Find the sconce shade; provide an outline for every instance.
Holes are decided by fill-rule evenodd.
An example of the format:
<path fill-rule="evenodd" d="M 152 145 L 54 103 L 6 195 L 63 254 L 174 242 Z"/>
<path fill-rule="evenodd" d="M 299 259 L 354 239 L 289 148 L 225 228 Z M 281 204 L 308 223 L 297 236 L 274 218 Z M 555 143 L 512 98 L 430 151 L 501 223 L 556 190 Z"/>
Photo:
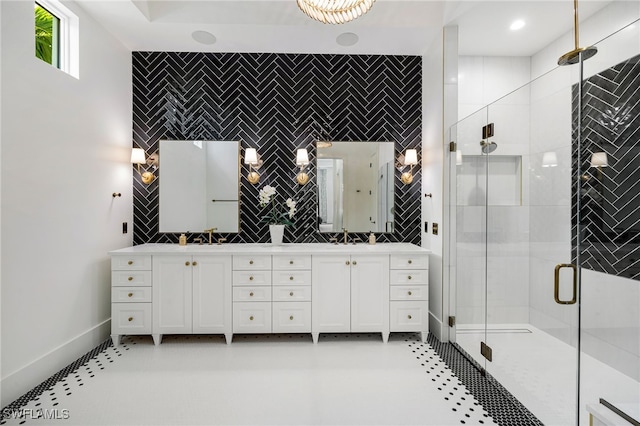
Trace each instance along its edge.
<path fill-rule="evenodd" d="M 543 154 L 542 163 L 542 167 L 555 167 L 558 165 L 557 154 L 554 152 L 546 152 Z"/>
<path fill-rule="evenodd" d="M 417 151 L 414 149 L 407 149 L 405 153 L 405 157 L 404 164 L 407 165 L 413 166 L 418 164 L 417 157 Z"/>
<path fill-rule="evenodd" d="M 308 165 L 309 163 L 308 153 L 306 149 L 302 148 L 304 149 L 298 149 L 297 152 L 296 164 L 299 166 L 303 167 Z"/>
<path fill-rule="evenodd" d="M 596 152 L 592 154 L 591 159 L 591 167 L 607 167 L 608 165 L 608 161 L 607 154 L 604 152 Z"/>
<path fill-rule="evenodd" d="M 257 154 L 257 152 L 255 148 L 247 148 L 245 151 L 245 155 L 244 162 L 245 164 L 254 165 L 258 163 Z"/>
<path fill-rule="evenodd" d="M 143 149 L 139 148 L 132 148 L 131 157 L 131 163 L 136 164 L 145 164 L 146 162 L 145 156 L 145 152 Z"/>

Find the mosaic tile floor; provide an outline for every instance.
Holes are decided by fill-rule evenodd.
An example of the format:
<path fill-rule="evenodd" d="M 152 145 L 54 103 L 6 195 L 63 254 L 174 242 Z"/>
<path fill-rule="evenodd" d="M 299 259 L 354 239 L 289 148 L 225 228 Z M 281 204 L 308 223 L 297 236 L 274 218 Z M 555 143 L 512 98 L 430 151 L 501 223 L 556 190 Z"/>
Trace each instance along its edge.
<path fill-rule="evenodd" d="M 309 335 L 235 335 L 232 345 L 226 345 L 222 336 L 166 336 L 157 348 L 147 336 L 127 336 L 117 348 L 106 342 L 52 377 L 2 411 L 1 425 L 43 425 L 54 424 L 77 425 L 156 425 L 273 424 L 410 425 L 490 425 L 496 423 L 481 401 L 503 397 L 493 387 L 471 390 L 469 378 L 475 370 L 451 345 L 442 344 L 431 338 L 429 343 L 422 343 L 413 333 L 394 333 L 386 345 L 377 334 L 323 334 L 318 344 L 313 344 Z M 534 425 L 511 405 L 500 406 L 500 424 Z M 456 366 L 465 362 L 470 373 L 460 374 Z"/>

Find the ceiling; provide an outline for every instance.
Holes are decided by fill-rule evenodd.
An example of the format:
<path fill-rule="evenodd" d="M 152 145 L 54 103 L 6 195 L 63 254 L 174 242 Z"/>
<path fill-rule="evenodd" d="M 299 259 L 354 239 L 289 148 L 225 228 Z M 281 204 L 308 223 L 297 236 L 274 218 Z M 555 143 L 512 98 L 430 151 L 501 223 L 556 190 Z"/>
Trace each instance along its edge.
<path fill-rule="evenodd" d="M 459 55 L 508 56 L 530 56 L 543 48 L 560 36 L 573 30 L 573 2 L 569 0 L 509 0 L 491 1 L 469 0 L 465 1 L 447 0 L 377 0 L 370 11 L 354 21 L 340 25 L 329 25 L 316 22 L 302 13 L 294 0 L 76 0 L 81 7 L 132 51 L 176 51 L 367 54 L 390 54 L 419 55 L 425 53 L 445 25 L 457 25 L 459 29 Z M 581 0 L 579 7 L 580 21 L 584 20 L 612 1 Z M 195 41 L 191 34 L 195 31 L 205 31 L 215 36 L 215 43 L 205 44 Z M 358 41 L 353 46 L 342 46 L 335 41 L 343 33 L 356 33 Z M 525 19 L 526 26 L 517 32 L 508 29 L 514 19 Z M 567 51 L 574 47 L 568 44 Z"/>

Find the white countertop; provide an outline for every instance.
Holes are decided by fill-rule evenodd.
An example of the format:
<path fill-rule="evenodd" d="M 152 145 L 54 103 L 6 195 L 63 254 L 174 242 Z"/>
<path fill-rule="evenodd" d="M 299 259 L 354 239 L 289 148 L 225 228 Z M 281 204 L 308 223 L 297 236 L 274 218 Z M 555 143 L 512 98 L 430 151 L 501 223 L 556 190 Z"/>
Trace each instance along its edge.
<path fill-rule="evenodd" d="M 109 255 L 156 254 L 174 254 L 179 255 L 190 254 L 247 254 L 251 255 L 268 254 L 314 254 L 319 255 L 342 254 L 346 253 L 353 254 L 430 254 L 430 250 L 408 243 L 379 243 L 372 245 L 361 243 L 355 245 L 351 244 L 309 243 L 285 243 L 281 245 L 273 245 L 269 243 L 224 243 L 220 245 L 196 244 L 189 244 L 185 246 L 174 244 L 151 243 L 110 251 Z"/>

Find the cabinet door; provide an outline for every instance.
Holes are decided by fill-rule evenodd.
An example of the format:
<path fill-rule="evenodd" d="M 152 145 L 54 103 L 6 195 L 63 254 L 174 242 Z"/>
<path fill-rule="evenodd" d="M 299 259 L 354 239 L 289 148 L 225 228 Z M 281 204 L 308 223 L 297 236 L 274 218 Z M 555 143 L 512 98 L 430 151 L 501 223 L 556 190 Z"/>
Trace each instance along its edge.
<path fill-rule="evenodd" d="M 152 329 L 154 334 L 188 334 L 192 332 L 192 281 L 193 269 L 191 256 L 153 256 L 153 319 Z"/>
<path fill-rule="evenodd" d="M 312 256 L 312 332 L 316 333 L 325 332 L 350 332 L 350 326 L 350 262 L 350 257 L 346 255 L 335 255 L 331 256 Z"/>
<path fill-rule="evenodd" d="M 231 256 L 193 256 L 193 333 L 230 333 L 232 329 L 232 266 Z"/>
<path fill-rule="evenodd" d="M 351 256 L 351 332 L 379 332 L 388 333 L 389 329 L 389 256 L 385 255 L 377 256 Z"/>

